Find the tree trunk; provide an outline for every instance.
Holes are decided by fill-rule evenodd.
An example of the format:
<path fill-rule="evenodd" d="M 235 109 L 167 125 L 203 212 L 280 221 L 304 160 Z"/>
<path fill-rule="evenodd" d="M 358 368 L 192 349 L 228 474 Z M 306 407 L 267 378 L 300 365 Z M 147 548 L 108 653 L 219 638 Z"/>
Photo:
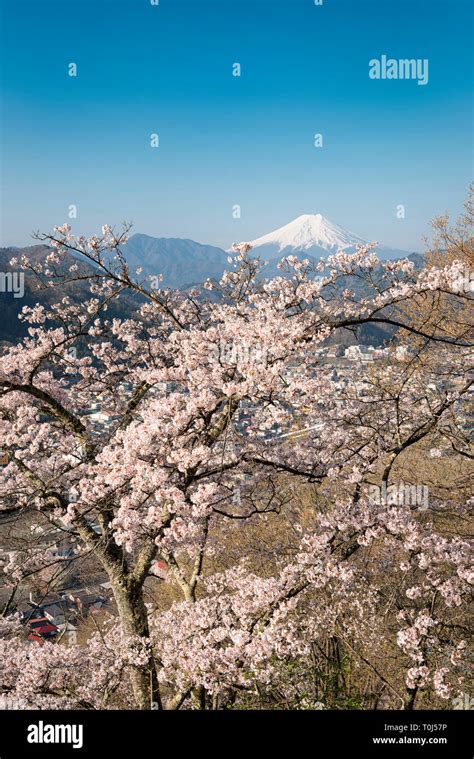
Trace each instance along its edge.
<path fill-rule="evenodd" d="M 150 643 L 150 638 L 146 606 L 143 599 L 142 586 L 123 577 L 112 581 L 112 588 L 122 628 L 125 634 L 142 638 L 146 643 Z M 156 670 L 156 665 L 151 652 L 148 662 L 141 666 L 131 666 L 131 681 L 135 701 L 138 709 L 148 710 L 154 708 L 162 709 L 162 707 Z"/>
<path fill-rule="evenodd" d="M 405 700 L 404 706 L 404 710 L 413 710 L 415 705 L 415 701 L 417 696 L 418 691 L 418 687 L 413 688 L 407 688 L 408 697 Z"/>

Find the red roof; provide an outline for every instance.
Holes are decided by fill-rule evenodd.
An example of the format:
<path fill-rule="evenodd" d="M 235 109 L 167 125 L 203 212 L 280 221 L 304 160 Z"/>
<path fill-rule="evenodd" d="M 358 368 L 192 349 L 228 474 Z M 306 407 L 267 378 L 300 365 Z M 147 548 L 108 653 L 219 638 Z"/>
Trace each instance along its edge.
<path fill-rule="evenodd" d="M 27 636 L 29 641 L 38 643 L 43 646 L 44 642 L 43 638 L 39 635 L 34 633 L 31 633 Z"/>
<path fill-rule="evenodd" d="M 54 625 L 48 622 L 38 626 L 34 626 L 34 633 L 31 634 L 47 635 L 54 632 L 57 633 L 59 629 Z"/>

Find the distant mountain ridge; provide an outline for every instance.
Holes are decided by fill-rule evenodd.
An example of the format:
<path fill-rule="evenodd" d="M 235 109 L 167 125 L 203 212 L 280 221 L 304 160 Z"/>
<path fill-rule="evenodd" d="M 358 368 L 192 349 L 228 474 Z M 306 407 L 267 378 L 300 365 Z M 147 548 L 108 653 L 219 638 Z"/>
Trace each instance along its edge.
<path fill-rule="evenodd" d="M 203 282 L 207 279 L 219 279 L 225 270 L 229 268 L 227 257 L 229 252 L 215 246 L 202 244 L 189 239 L 175 238 L 160 238 L 138 233 L 131 236 L 123 250 L 132 270 L 141 267 L 146 275 L 153 276 L 162 275 L 164 287 L 184 288 Z M 283 256 L 294 255 L 316 261 L 342 250 L 354 253 L 360 245 L 367 244 L 367 240 L 330 221 L 321 214 L 303 214 L 282 227 L 251 241 L 253 255 L 270 262 L 263 270 L 263 276 L 270 277 L 281 274 L 275 265 Z M 376 249 L 382 260 L 409 256 L 409 252 L 378 245 Z"/>
<path fill-rule="evenodd" d="M 218 247 L 197 242 L 191 239 L 156 237 L 146 234 L 134 233 L 122 249 L 132 272 L 140 267 L 146 276 L 162 276 L 162 286 L 180 289 L 203 283 L 207 279 L 219 279 L 225 270 L 229 268 L 228 257 L 229 253 Z M 270 277 L 281 273 L 277 268 L 277 263 L 283 256 L 294 255 L 316 261 L 340 251 L 354 252 L 358 246 L 367 244 L 367 240 L 330 221 L 321 214 L 303 214 L 281 227 L 251 241 L 253 255 L 269 261 L 263 272 L 263 276 Z M 382 260 L 410 256 L 408 251 L 392 249 L 378 244 L 376 250 Z M 5 248 L 0 250 L 9 252 L 10 257 L 29 250 L 34 257 L 41 246 L 32 246 L 28 248 Z"/>
<path fill-rule="evenodd" d="M 138 233 L 131 236 L 122 249 L 132 271 L 138 267 L 142 268 L 145 274 L 152 276 L 163 275 L 163 286 L 174 288 L 183 288 L 203 282 L 209 278 L 219 279 L 228 266 L 227 255 L 223 250 L 217 247 L 198 243 L 190 239 L 174 238 L 157 238 L 147 235 Z"/>
<path fill-rule="evenodd" d="M 227 252 L 216 246 L 202 244 L 189 239 L 155 237 L 145 234 L 135 233 L 122 248 L 132 273 L 139 267 L 145 276 L 150 277 L 162 275 L 161 287 L 184 289 L 201 284 L 208 279 L 218 280 L 230 266 Z M 350 253 L 367 241 L 331 222 L 320 214 L 303 214 L 287 224 L 252 241 L 252 254 L 268 261 L 261 274 L 261 278 L 270 278 L 283 275 L 276 265 L 283 256 L 294 255 L 315 262 L 342 249 Z M 13 340 L 23 337 L 27 331 L 27 325 L 18 321 L 18 315 L 24 305 L 33 305 L 38 302 L 49 304 L 58 296 L 58 290 L 38 290 L 35 278 L 28 272 L 25 277 L 25 293 L 23 298 L 16 298 L 10 292 L 0 292 L 0 340 Z M 11 271 L 10 263 L 11 258 L 25 255 L 33 261 L 43 261 L 52 249 L 45 245 L 35 245 L 24 248 L 12 247 L 0 248 L 0 272 Z M 74 300 L 83 301 L 90 296 L 87 280 L 75 284 L 63 285 L 62 292 Z M 409 257 L 420 267 L 423 263 L 423 256 L 379 246 L 376 250 L 382 259 Z M 109 310 L 111 315 L 132 315 L 137 305 L 136 299 L 128 295 L 120 305 L 114 303 Z M 67 253 L 59 269 L 65 274 L 70 264 L 79 262 L 77 256 Z M 84 274 L 95 270 L 92 264 L 81 259 L 80 267 Z"/>

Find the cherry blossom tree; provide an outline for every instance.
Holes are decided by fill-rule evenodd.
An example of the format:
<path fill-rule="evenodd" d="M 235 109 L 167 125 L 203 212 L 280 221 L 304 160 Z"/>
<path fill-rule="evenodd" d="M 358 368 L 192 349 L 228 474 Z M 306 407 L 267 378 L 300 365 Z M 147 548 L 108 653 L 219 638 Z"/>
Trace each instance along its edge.
<path fill-rule="evenodd" d="M 467 370 L 471 342 L 466 332 L 456 333 L 441 320 L 413 318 L 439 296 L 464 310 L 472 295 L 458 286 L 466 263 L 457 259 L 418 270 L 410 260 L 381 262 L 370 245 L 353 254 L 340 253 L 317 265 L 290 256 L 281 262 L 281 276 L 266 282 L 248 244 L 237 245 L 222 280 L 185 292 L 168 290 L 129 268 L 122 249 L 129 229 L 118 232 L 104 225 L 101 235 L 75 238 L 67 224 L 40 238 L 52 247 L 44 263 L 17 262 L 46 288 L 57 288 L 57 304 L 24 309 L 21 317 L 29 326 L 27 338 L 0 356 L 0 440 L 9 457 L 0 485 L 1 508 L 22 514 L 33 513 L 74 537 L 75 559 L 92 555 L 111 583 L 118 616 L 115 623 L 90 635 L 86 643 L 68 648 L 58 643 L 28 644 L 8 604 L 0 627 L 0 691 L 31 707 L 46 702 L 53 708 L 224 708 L 275 687 L 292 703 L 307 704 L 290 674 L 286 663 L 297 660 L 302 672 L 309 671 L 314 650 L 336 636 L 358 667 L 374 675 L 394 699 L 395 708 L 413 708 L 419 693 L 429 688 L 442 700 L 462 692 L 465 675 L 466 604 L 473 578 L 463 526 L 469 503 L 449 492 L 431 499 L 426 509 L 400 499 L 373 499 L 374 489 L 390 486 L 400 465 L 423 447 L 455 440 L 459 456 L 470 457 L 464 422 L 471 385 Z M 344 386 L 334 380 L 333 368 L 316 352 L 343 333 L 368 326 L 386 328 L 394 336 L 383 360 L 358 365 L 354 381 Z M 271 532 L 273 521 L 285 517 L 294 537 L 258 571 L 243 538 L 258 524 Z M 44 565 L 44 553 L 37 542 L 14 556 L 4 569 L 15 588 Z M 158 605 L 146 603 L 145 587 L 157 560 L 165 561 L 175 596 Z M 109 318 L 108 306 L 131 294 L 137 309 L 133 317 Z M 62 286 L 86 278 L 91 296 L 81 303 L 61 294 Z M 109 422 L 98 430 L 85 412 L 97 403 Z M 303 519 L 300 506 L 306 488 L 314 495 Z M 454 532 L 438 517 L 454 510 Z M 244 547 L 232 562 L 228 550 L 242 539 Z M 397 672 L 383 665 L 388 659 L 397 663 Z"/>

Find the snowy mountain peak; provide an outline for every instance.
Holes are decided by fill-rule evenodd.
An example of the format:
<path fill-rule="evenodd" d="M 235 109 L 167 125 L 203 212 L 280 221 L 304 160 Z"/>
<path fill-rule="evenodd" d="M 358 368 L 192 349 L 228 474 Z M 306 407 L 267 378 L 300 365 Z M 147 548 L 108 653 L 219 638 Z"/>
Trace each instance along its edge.
<path fill-rule="evenodd" d="M 250 242 L 253 248 L 265 248 L 261 252 L 268 257 L 275 257 L 283 253 L 306 251 L 318 255 L 331 253 L 349 248 L 353 249 L 367 242 L 360 237 L 344 229 L 318 213 L 319 214 L 302 214 L 284 226 Z"/>

